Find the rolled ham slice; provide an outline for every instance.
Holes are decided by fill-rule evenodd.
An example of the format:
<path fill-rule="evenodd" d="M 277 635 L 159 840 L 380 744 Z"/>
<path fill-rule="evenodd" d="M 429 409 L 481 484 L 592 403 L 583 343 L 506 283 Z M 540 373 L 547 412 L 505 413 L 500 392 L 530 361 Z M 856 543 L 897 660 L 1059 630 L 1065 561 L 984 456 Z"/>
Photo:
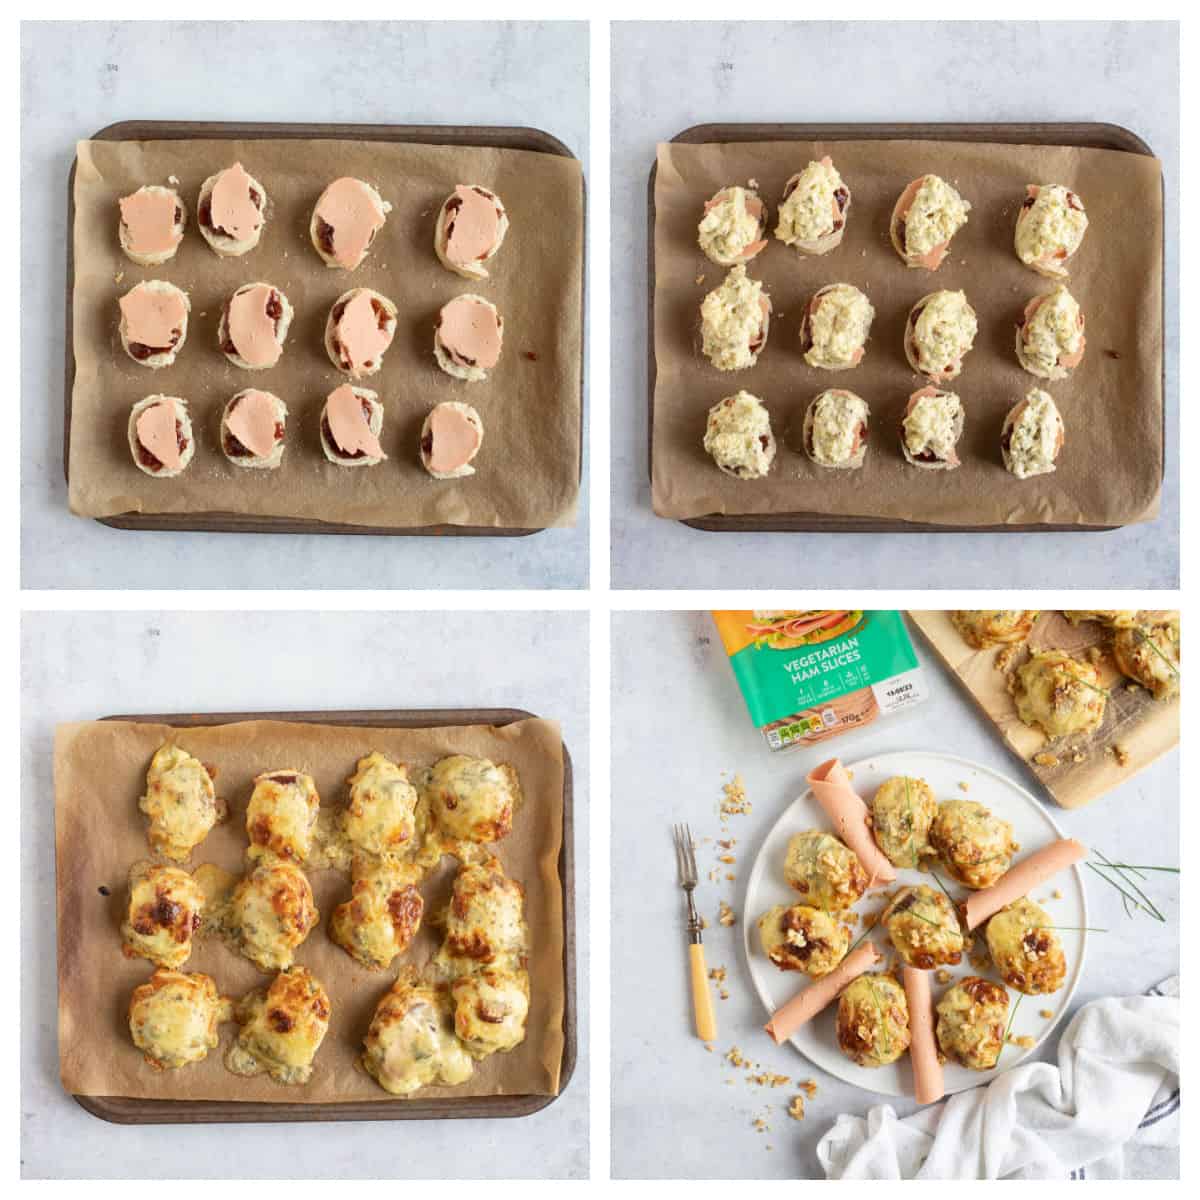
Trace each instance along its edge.
<path fill-rule="evenodd" d="M 868 889 L 895 881 L 897 872 L 875 842 L 868 823 L 869 812 L 865 803 L 852 788 L 849 776 L 839 759 L 835 758 L 822 763 L 805 777 L 815 797 L 833 825 L 835 834 L 855 853 L 870 877 Z"/>
<path fill-rule="evenodd" d="M 1075 839 L 1061 839 L 1035 852 L 1015 865 L 992 886 L 972 893 L 965 904 L 967 930 L 974 930 L 996 913 L 1014 901 L 1027 895 L 1037 886 L 1086 857 L 1088 849 Z"/>
<path fill-rule="evenodd" d="M 868 970 L 880 960 L 881 956 L 875 946 L 868 942 L 855 949 L 831 972 L 810 984 L 774 1013 L 764 1028 L 777 1044 L 783 1044 L 802 1026 L 826 1008 L 851 981 Z"/>
<path fill-rule="evenodd" d="M 938 1056 L 934 1027 L 934 1012 L 928 972 L 906 965 L 903 969 L 903 980 L 909 1011 L 911 1039 L 910 1056 L 913 1068 L 916 1100 L 921 1104 L 934 1103 L 943 1097 L 945 1090 L 942 1066 Z"/>

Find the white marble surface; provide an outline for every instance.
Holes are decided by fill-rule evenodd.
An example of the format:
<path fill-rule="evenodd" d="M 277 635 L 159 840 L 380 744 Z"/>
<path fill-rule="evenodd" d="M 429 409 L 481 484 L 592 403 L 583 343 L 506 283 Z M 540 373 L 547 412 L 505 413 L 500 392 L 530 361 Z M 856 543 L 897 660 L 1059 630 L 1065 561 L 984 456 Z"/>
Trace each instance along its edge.
<path fill-rule="evenodd" d="M 472 618 L 477 636 L 456 653 L 454 635 L 463 618 L 445 614 L 143 613 L 26 614 L 22 627 L 22 911 L 45 916 L 55 911 L 52 738 L 56 723 L 122 712 L 431 707 L 516 707 L 559 720 L 574 765 L 577 963 L 580 1056 L 573 1080 L 556 1101 L 534 1116 L 515 1120 L 287 1125 L 117 1126 L 90 1116 L 63 1091 L 58 1076 L 54 920 L 31 918 L 22 924 L 21 1157 L 24 1178 L 373 1178 L 512 1177 L 587 1178 L 588 1168 L 588 876 L 585 832 L 588 820 L 588 614 L 479 614 Z M 334 641 L 333 631 L 350 627 L 348 642 Z"/>
<path fill-rule="evenodd" d="M 559 138 L 588 167 L 588 31 L 586 23 L 273 23 L 251 36 L 242 25 L 92 22 L 22 25 L 22 584 L 28 588 L 338 588 L 353 580 L 374 588 L 574 588 L 586 586 L 588 569 L 588 480 L 586 457 L 578 524 L 517 539 L 246 535 L 124 532 L 69 514 L 62 463 L 65 263 L 67 180 L 77 141 L 116 121 L 135 118 L 262 121 L 524 125 L 542 128 Z"/>
<path fill-rule="evenodd" d="M 794 585 L 796 556 L 802 554 L 806 576 L 828 587 L 1043 586 L 1050 574 L 1065 587 L 1178 587 L 1178 111 L 1178 27 L 1172 24 L 756 23 L 614 23 L 612 47 L 612 569 L 615 588 L 647 588 Z M 1161 515 L 1155 523 L 1104 534 L 737 535 L 704 533 L 652 514 L 647 456 L 646 305 L 646 189 L 656 144 L 697 123 L 720 122 L 882 121 L 1107 121 L 1127 126 L 1144 138 L 1163 161 L 1167 196 L 1167 463 Z M 937 87 L 929 86 L 929 63 L 937 63 Z"/>
<path fill-rule="evenodd" d="M 943 749 L 1003 772 L 1039 796 L 1038 785 L 915 637 L 918 655 L 930 671 L 933 697 L 907 717 L 877 724 L 812 750 L 772 756 L 752 724 L 708 613 L 614 613 L 613 630 L 613 777 L 637 782 L 628 795 L 612 802 L 612 926 L 626 935 L 612 939 L 612 1143 L 614 1177 L 820 1178 L 814 1146 L 840 1111 L 861 1115 L 884 1098 L 850 1087 L 815 1069 L 792 1046 L 776 1047 L 760 1030 L 767 1016 L 754 992 L 741 945 L 742 929 L 717 924 L 718 900 L 726 899 L 740 916 L 750 864 L 779 812 L 803 786 L 805 772 L 832 753 L 847 759 L 906 748 Z M 1100 996 L 1139 993 L 1179 970 L 1177 877 L 1155 876 L 1150 889 L 1169 922 L 1125 918 L 1118 894 L 1086 874 L 1090 924 L 1111 932 L 1091 936 L 1083 977 L 1069 1012 Z M 1179 841 L 1179 754 L 1174 751 L 1130 782 L 1080 811 L 1050 810 L 1066 833 L 1125 861 L 1175 866 Z M 729 1000 L 714 999 L 720 1034 L 711 1055 L 692 1034 L 683 899 L 676 883 L 668 823 L 687 820 L 696 838 L 736 836 L 736 882 L 707 883 L 716 847 L 701 845 L 698 905 L 710 925 L 704 935 L 708 966 L 728 969 Z M 802 1124 L 785 1115 L 794 1088 L 752 1088 L 721 1059 L 734 1044 L 763 1070 L 816 1081 L 819 1089 Z M 726 834 L 718 817 L 721 785 L 740 772 L 754 812 L 729 818 Z M 1051 1061 L 1067 1016 L 1037 1055 Z M 1178 1173 L 1170 1156 L 1156 1160 L 1159 1174 Z M 890 1099 L 901 1117 L 914 1110 L 914 1101 Z M 765 1114 L 771 1132 L 757 1132 L 751 1121 Z"/>

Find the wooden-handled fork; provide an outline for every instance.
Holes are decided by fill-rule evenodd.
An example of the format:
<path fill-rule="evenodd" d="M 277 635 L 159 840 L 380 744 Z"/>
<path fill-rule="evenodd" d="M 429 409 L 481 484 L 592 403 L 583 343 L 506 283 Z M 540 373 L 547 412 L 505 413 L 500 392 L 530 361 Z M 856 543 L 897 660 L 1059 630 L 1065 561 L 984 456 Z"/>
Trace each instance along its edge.
<path fill-rule="evenodd" d="M 718 1036 L 702 942 L 701 923 L 692 896 L 698 880 L 693 840 L 688 825 L 675 825 L 673 829 L 680 885 L 684 890 L 687 902 L 691 986 L 696 1032 L 703 1041 L 712 1042 Z"/>

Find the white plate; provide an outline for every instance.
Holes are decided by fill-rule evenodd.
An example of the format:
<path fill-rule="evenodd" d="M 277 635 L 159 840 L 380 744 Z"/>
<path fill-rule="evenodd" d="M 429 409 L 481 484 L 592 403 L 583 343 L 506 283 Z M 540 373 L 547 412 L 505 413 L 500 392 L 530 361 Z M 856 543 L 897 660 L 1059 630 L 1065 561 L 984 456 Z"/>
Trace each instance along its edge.
<path fill-rule="evenodd" d="M 849 764 L 855 790 L 868 801 L 885 778 L 898 775 L 926 779 L 938 800 L 963 799 L 980 802 L 1012 824 L 1020 858 L 1064 835 L 1036 798 L 1014 782 L 988 768 L 951 755 L 921 751 L 891 752 Z M 810 980 L 802 973 L 779 971 L 762 952 L 757 927 L 758 918 L 772 906 L 796 903 L 796 893 L 784 882 L 783 867 L 787 842 L 794 833 L 811 828 L 829 828 L 829 820 L 809 790 L 787 807 L 767 836 L 750 870 L 742 923 L 745 950 L 751 976 L 768 1014 L 773 1013 Z M 1063 897 L 1046 903 L 1056 925 L 1074 927 L 1058 931 L 1067 961 L 1067 981 L 1057 993 L 1039 996 L 1021 996 L 1010 1030 L 1014 1036 L 1029 1035 L 1038 1044 L 1050 1033 L 1066 1010 L 1082 973 L 1086 946 L 1087 909 L 1081 870 L 1076 866 L 1035 889 L 1035 900 L 1059 889 Z M 909 1056 L 881 1068 L 860 1067 L 844 1056 L 836 1043 L 836 1002 L 799 1030 L 790 1041 L 814 1065 L 847 1082 L 883 1094 L 912 1096 L 913 1083 Z M 981 1073 L 948 1061 L 944 1074 L 947 1095 L 985 1083 L 1020 1062 L 1032 1050 L 1006 1044 L 995 1069 Z M 933 883 L 929 875 L 910 869 L 898 869 L 896 887 L 902 884 Z M 964 957 L 962 964 L 948 969 L 956 979 L 973 973 L 999 980 L 993 968 L 978 972 Z M 970 893 L 940 869 L 938 875 L 955 900 Z M 872 891 L 855 907 L 858 912 L 879 911 L 880 891 Z M 884 954 L 894 952 L 882 928 L 868 935 Z M 944 989 L 934 983 L 935 1003 Z M 1043 1010 L 1053 1010 L 1050 1020 L 1039 1015 Z M 968 783 L 969 791 L 961 791 L 960 782 Z M 1009 989 L 1014 1003 L 1020 994 Z"/>

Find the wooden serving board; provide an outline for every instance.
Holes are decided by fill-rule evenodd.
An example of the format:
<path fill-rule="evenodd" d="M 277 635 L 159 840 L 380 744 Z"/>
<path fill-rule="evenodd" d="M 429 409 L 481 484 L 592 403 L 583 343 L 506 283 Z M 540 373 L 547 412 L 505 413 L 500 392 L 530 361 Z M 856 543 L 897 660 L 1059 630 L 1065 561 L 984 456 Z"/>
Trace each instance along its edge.
<path fill-rule="evenodd" d="M 130 120 L 110 125 L 93 134 L 91 140 L 122 141 L 214 139 L 265 139 L 385 141 L 522 150 L 573 158 L 571 150 L 561 141 L 543 130 L 528 127 L 379 125 L 294 123 Z M 131 513 L 94 519 L 115 529 L 249 533 L 340 534 L 382 536 L 518 537 L 540 532 L 540 528 L 440 525 L 403 527 L 355 525 L 303 518 L 212 511 L 200 513 Z M 65 479 L 69 474 L 72 396 L 76 371 L 73 341 L 75 186 L 76 166 L 73 162 L 68 181 L 65 317 L 65 409 L 63 463 Z M 582 418 L 585 343 L 580 343 L 579 400 Z M 584 255 L 586 264 L 586 187 L 584 183 Z M 583 419 L 580 423 L 580 474 L 582 478 Z M 585 307 L 587 287 L 585 271 L 581 291 Z"/>
<path fill-rule="evenodd" d="M 1101 122 L 963 123 L 898 122 L 894 123 L 718 123 L 693 126 L 669 139 L 673 142 L 691 144 L 777 141 L 918 140 L 1066 146 L 1119 151 L 1153 157 L 1152 147 L 1130 130 L 1115 124 Z M 859 532 L 929 533 L 1106 531 L 1115 525 L 1055 524 L 942 525 L 897 519 L 805 512 L 761 514 L 715 514 L 684 519 L 680 522 L 696 529 L 713 532 Z M 654 341 L 656 183 L 657 162 L 649 173 L 647 230 L 648 430 L 647 473 L 653 480 L 654 395 L 657 366 Z M 1165 392 L 1165 324 L 1162 363 L 1164 396 Z M 1161 434 L 1165 442 L 1165 406 Z"/>
<path fill-rule="evenodd" d="M 1005 670 L 996 664 L 1005 646 L 976 650 L 967 645 L 945 611 L 911 611 L 909 617 L 941 660 L 998 730 L 1010 750 L 1021 759 L 1055 801 L 1064 808 L 1077 808 L 1111 791 L 1178 744 L 1180 732 L 1180 701 L 1158 702 L 1142 687 L 1129 688 L 1107 652 L 1097 663 L 1102 683 L 1110 692 L 1103 725 L 1092 735 L 1049 741 L 1040 733 L 1021 723 L 1007 685 L 1011 675 L 1028 658 L 1029 650 L 1062 649 L 1082 658 L 1093 646 L 1106 647 L 1107 631 L 1091 621 L 1073 625 L 1058 611 L 1045 611 L 1038 617 L 1026 646 L 1016 647 Z M 1053 754 L 1055 763 L 1035 763 L 1034 755 Z M 1123 764 L 1111 750 L 1119 747 L 1125 760 Z"/>
<path fill-rule="evenodd" d="M 283 1104 L 213 1101 L 156 1100 L 115 1096 L 73 1096 L 84 1110 L 115 1124 L 183 1124 L 403 1120 L 524 1117 L 541 1110 L 556 1101 L 570 1083 L 578 1058 L 574 900 L 575 878 L 573 850 L 573 778 L 570 754 L 563 744 L 563 832 L 558 868 L 563 900 L 564 1040 L 558 1092 L 554 1095 L 500 1095 L 422 1100 L 417 1095 L 402 1101 L 352 1102 L 332 1104 Z M 489 725 L 501 727 L 536 715 L 522 709 L 369 710 L 296 712 L 242 712 L 207 714 L 147 714 L 108 716 L 104 720 L 167 724 L 180 727 L 210 726 L 260 720 L 387 728 L 432 728 L 461 725 Z"/>

